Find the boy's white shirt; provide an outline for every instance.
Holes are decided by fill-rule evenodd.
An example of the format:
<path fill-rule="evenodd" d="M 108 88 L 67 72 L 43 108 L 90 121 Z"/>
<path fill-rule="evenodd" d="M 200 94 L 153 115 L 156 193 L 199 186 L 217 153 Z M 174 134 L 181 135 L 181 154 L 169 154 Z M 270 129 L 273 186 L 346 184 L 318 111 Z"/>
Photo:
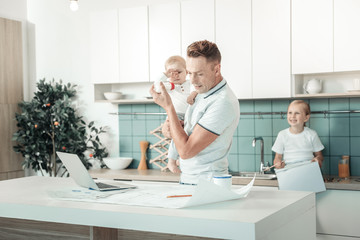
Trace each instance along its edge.
<path fill-rule="evenodd" d="M 305 126 L 304 129 L 301 133 L 295 134 L 291 133 L 289 128 L 280 131 L 272 148 L 272 151 L 283 155 L 283 159 L 286 164 L 297 163 L 297 162 L 308 161 L 312 160 L 314 156 L 313 153 L 318 152 L 324 149 L 324 147 L 315 131 Z"/>

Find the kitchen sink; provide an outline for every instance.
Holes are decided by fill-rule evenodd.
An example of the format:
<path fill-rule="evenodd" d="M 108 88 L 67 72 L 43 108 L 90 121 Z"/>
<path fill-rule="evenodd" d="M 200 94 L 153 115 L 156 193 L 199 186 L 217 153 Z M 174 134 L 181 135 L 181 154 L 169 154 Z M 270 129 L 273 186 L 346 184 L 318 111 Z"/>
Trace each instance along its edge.
<path fill-rule="evenodd" d="M 253 178 L 256 173 L 256 179 L 267 180 L 275 180 L 277 178 L 276 175 L 277 174 L 263 174 L 265 173 L 260 174 L 259 172 L 230 172 L 231 175 L 234 176 L 242 178 Z"/>

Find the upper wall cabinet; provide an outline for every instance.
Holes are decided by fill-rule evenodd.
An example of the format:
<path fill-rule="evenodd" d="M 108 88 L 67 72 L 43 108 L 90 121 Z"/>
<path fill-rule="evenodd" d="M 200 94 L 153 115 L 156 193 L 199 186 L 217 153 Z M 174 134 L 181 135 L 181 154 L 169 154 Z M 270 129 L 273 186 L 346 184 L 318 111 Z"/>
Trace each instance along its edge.
<path fill-rule="evenodd" d="M 224 77 L 235 94 L 239 99 L 244 98 L 251 98 L 252 96 L 251 51 L 251 0 L 216 0 L 216 42 L 221 52 L 222 56 L 221 72 Z"/>
<path fill-rule="evenodd" d="M 156 80 L 164 70 L 164 64 L 167 58 L 173 55 L 181 55 L 181 50 L 180 19 L 180 3 L 172 3 L 170 4 L 153 5 L 149 6 L 149 38 L 150 80 L 151 82 Z"/>
<path fill-rule="evenodd" d="M 91 42 L 91 74 L 92 82 L 97 83 L 114 83 L 119 82 L 119 65 L 118 30 L 118 13 L 116 9 L 107 11 L 93 13 L 90 18 Z"/>
<path fill-rule="evenodd" d="M 360 70 L 360 60 L 359 56 L 360 52 L 360 32 L 357 30 L 360 22 L 360 2 L 356 0 L 292 0 L 292 74 L 319 73 L 327 72 L 356 71 Z"/>
<path fill-rule="evenodd" d="M 359 29 L 360 19 L 360 0 L 334 0 L 334 71 L 349 71 L 360 70 L 360 33 Z"/>
<path fill-rule="evenodd" d="M 253 59 L 252 63 L 253 75 L 253 98 L 283 98 L 291 96 L 291 71 L 290 67 L 291 63 L 290 54 L 290 0 L 252 0 L 252 17 L 253 27 L 252 44 Z"/>
<path fill-rule="evenodd" d="M 142 7 L 130 8 L 123 8 L 119 9 L 118 28 L 119 26 L 119 67 L 120 65 L 119 78 L 120 82 L 149 82 L 149 61 L 148 32 L 148 10 L 147 6 L 140 6 Z"/>
<path fill-rule="evenodd" d="M 333 72 L 333 0 L 292 0 L 292 74 L 310 73 Z"/>
<path fill-rule="evenodd" d="M 188 45 L 195 41 L 204 40 L 215 41 L 215 36 L 214 25 L 215 21 L 214 6 L 214 0 L 198 0 L 196 1 L 187 1 L 181 2 L 181 22 L 182 44 L 182 55 L 186 57 L 186 52 Z"/>

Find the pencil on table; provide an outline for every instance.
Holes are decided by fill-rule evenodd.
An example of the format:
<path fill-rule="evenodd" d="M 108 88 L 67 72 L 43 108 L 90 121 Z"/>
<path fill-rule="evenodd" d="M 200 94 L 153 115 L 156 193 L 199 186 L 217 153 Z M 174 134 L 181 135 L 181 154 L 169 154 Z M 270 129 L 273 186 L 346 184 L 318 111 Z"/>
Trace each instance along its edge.
<path fill-rule="evenodd" d="M 167 196 L 167 198 L 171 198 L 182 197 L 192 197 L 192 195 L 169 195 L 171 196 Z"/>
<path fill-rule="evenodd" d="M 280 165 L 285 161 L 280 161 L 282 162 L 279 162 L 269 167 L 267 167 L 263 170 L 265 171 L 269 171 L 271 168 L 276 167 L 276 165 L 280 164 Z"/>

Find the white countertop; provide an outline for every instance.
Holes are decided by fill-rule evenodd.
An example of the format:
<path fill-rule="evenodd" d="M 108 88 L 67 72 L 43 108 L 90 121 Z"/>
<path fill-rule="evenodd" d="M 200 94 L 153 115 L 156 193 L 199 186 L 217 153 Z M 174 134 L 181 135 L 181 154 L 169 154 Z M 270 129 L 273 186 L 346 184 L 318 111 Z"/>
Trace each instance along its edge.
<path fill-rule="evenodd" d="M 307 192 L 279 191 L 264 187 L 253 187 L 247 198 L 182 209 L 171 209 L 94 203 L 56 200 L 48 196 L 47 191 L 62 187 L 76 186 L 71 178 L 28 177 L 10 180 L 0 181 L 1 194 L 0 203 L 0 217 L 24 219 L 104 227 L 187 235 L 218 238 L 235 239 L 241 236 L 245 239 L 262 239 L 266 236 L 281 237 L 277 239 L 286 239 L 290 236 L 294 239 L 315 239 L 315 194 Z M 160 184 L 177 184 L 175 183 L 156 183 Z"/>
<path fill-rule="evenodd" d="M 175 174 L 168 171 L 161 171 L 158 169 L 153 169 L 141 170 L 133 169 L 115 170 L 107 169 L 103 168 L 103 169 L 90 170 L 89 172 L 93 178 L 115 179 L 130 180 L 155 181 L 175 182 L 179 182 L 180 174 Z M 360 176 L 352 176 L 348 179 L 345 180 L 341 179 L 337 176 L 323 176 L 326 180 L 325 185 L 327 190 L 333 189 L 334 190 L 353 190 L 360 191 Z M 278 180 L 255 179 L 254 186 L 261 186 L 278 187 Z M 251 178 L 244 178 L 233 176 L 232 181 L 234 185 L 244 185 L 248 184 L 251 180 Z"/>

